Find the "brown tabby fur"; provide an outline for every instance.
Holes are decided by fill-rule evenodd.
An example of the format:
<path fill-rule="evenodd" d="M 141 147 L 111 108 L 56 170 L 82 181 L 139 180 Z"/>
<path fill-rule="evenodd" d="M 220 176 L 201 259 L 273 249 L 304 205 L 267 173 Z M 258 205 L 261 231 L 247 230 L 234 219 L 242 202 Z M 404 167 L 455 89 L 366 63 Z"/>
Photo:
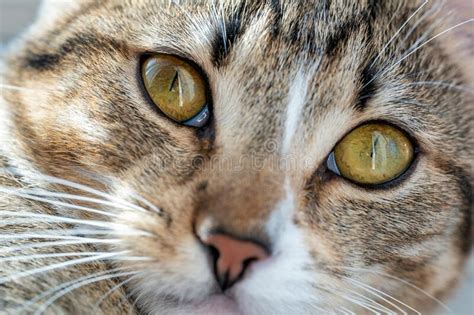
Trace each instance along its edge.
<path fill-rule="evenodd" d="M 47 229 L 58 231 L 74 228 L 74 224 L 37 221 L 17 223 L 11 212 L 44 214 L 118 223 L 153 234 L 144 236 L 110 234 L 121 241 L 113 246 L 76 245 L 56 246 L 9 252 L 10 247 L 53 240 L 34 237 L 21 240 L 0 240 L 0 257 L 46 253 L 128 251 L 127 256 L 152 258 L 144 261 L 103 260 L 0 282 L 0 313 L 17 314 L 24 302 L 58 285 L 93 273 L 126 266 L 140 275 L 104 299 L 97 312 L 104 314 L 172 314 L 199 313 L 193 306 L 217 292 L 208 253 L 196 236 L 216 229 L 241 238 L 255 239 L 268 247 L 277 259 L 288 259 L 289 263 L 262 281 L 248 289 L 244 278 L 233 297 L 244 314 L 296 314 L 343 313 L 343 307 L 361 314 L 370 311 L 342 297 L 353 290 L 392 310 L 392 304 L 354 285 L 351 279 L 370 285 L 421 312 L 434 310 L 458 282 L 472 243 L 473 94 L 469 87 L 471 65 L 463 62 L 472 56 L 455 31 L 435 39 L 371 82 L 377 72 L 401 59 L 412 45 L 419 45 L 450 26 L 444 9 L 430 3 L 412 19 L 386 49 L 382 49 L 421 3 L 413 0 L 229 1 L 222 2 L 129 0 L 47 2 L 39 21 L 10 47 L 4 62 L 0 116 L 0 181 L 1 187 L 34 187 L 90 197 L 94 195 L 35 177 L 40 173 L 86 185 L 141 206 L 143 212 L 62 198 L 63 202 L 104 210 L 118 216 L 105 217 L 0 192 L 1 234 L 39 233 Z M 419 149 L 413 166 L 402 177 L 381 188 L 360 187 L 328 171 L 325 161 L 339 139 L 361 123 L 374 120 L 390 122 L 409 133 Z M 206 74 L 212 95 L 212 118 L 209 125 L 199 130 L 176 124 L 157 111 L 144 94 L 138 71 L 142 55 L 155 52 L 171 53 L 195 62 Z M 45 312 L 49 314 L 90 314 L 95 303 L 123 278 L 96 282 L 77 289 L 55 301 Z M 81 257 L 0 261 L 0 277 Z M 303 108 L 290 142 L 285 138 L 297 93 L 303 93 Z M 293 210 L 289 218 L 281 217 L 271 231 L 267 225 L 282 203 Z M 285 157 L 300 164 L 283 170 L 274 166 Z M 132 194 L 140 195 L 162 210 L 158 214 Z M 277 251 L 278 236 L 292 240 Z M 257 278 L 258 269 L 247 276 Z M 472 23 L 464 32 L 472 32 Z"/>

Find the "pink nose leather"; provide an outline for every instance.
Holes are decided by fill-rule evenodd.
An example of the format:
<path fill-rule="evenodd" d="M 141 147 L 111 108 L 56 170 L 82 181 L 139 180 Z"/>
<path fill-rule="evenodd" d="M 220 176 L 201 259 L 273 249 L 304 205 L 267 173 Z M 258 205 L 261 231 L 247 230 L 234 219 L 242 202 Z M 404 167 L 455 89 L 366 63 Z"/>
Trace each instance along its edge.
<path fill-rule="evenodd" d="M 268 257 L 266 250 L 261 246 L 253 242 L 240 240 L 224 234 L 215 234 L 208 237 L 204 242 L 207 245 L 212 247 L 217 250 L 218 256 L 215 267 L 216 276 L 220 286 L 224 290 L 232 286 L 244 274 L 245 270 L 251 262 L 262 260 Z"/>

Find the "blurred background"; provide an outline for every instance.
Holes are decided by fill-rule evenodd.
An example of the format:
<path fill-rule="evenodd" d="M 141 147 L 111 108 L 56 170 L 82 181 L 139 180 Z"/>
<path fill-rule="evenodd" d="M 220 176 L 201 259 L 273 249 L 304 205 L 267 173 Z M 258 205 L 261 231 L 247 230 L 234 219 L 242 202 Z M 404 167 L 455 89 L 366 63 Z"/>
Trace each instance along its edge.
<path fill-rule="evenodd" d="M 41 0 L 0 0 L 0 47 L 5 45 L 29 25 L 34 19 Z M 461 287 L 457 289 L 456 293 L 448 304 L 453 313 L 446 312 L 442 315 L 448 314 L 465 315 L 474 315 L 474 257 L 471 257 L 469 264 L 468 271 Z M 474 0 L 446 0 L 458 3 L 463 9 L 461 14 L 466 18 L 472 18 L 474 15 Z M 467 45 L 474 45 L 473 34 L 469 34 L 468 39 L 471 42 Z M 474 29 L 470 27 L 470 33 Z M 68 0 L 71 1 L 81 1 L 79 0 Z"/>

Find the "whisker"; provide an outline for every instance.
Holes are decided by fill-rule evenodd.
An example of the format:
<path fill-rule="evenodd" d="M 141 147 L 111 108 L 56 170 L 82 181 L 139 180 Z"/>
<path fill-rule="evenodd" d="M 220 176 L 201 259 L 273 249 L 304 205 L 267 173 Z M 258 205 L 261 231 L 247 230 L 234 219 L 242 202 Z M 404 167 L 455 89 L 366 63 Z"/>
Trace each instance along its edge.
<path fill-rule="evenodd" d="M 14 237 L 13 239 L 22 239 L 29 238 L 30 233 L 33 232 L 37 233 L 42 231 L 41 235 L 61 235 L 68 236 L 66 235 L 75 236 L 93 235 L 110 236 L 143 236 L 142 232 L 133 232 L 127 231 L 125 232 L 113 230 L 109 231 L 105 230 L 93 229 L 42 229 L 44 230 L 29 231 L 24 234 L 20 233 L 14 235 L 18 235 L 18 238 Z M 15 221 L 11 224 L 29 224 L 33 222 L 26 220 L 24 221 Z M 1 235 L 5 235 L 5 237 L 1 237 L 0 240 L 8 240 L 8 236 L 4 234 L 0 234 Z M 41 222 L 44 223 L 44 221 Z"/>
<path fill-rule="evenodd" d="M 105 252 L 66 252 L 68 253 L 37 254 L 31 255 L 11 256 L 3 258 L 0 258 L 0 263 L 12 261 L 23 261 L 39 259 L 56 258 L 66 257 L 83 256 L 91 256 L 96 255 L 105 254 Z"/>
<path fill-rule="evenodd" d="M 389 274 L 373 270 L 371 270 L 363 268 L 352 267 L 340 266 L 333 266 L 333 268 L 337 268 L 355 271 L 362 272 L 367 272 L 377 274 L 394 280 L 398 281 L 419 292 L 423 294 L 427 297 L 434 301 L 442 307 L 447 311 L 451 313 L 452 312 L 451 310 L 448 306 L 438 299 L 424 290 L 406 280 Z"/>
<path fill-rule="evenodd" d="M 406 86 L 410 86 L 425 85 L 429 85 L 445 87 L 451 89 L 455 89 L 470 93 L 470 94 L 474 94 L 474 92 L 473 88 L 471 88 L 456 84 L 457 83 L 452 83 L 444 81 L 415 81 L 417 82 L 413 82 L 409 83 L 403 85 Z"/>
<path fill-rule="evenodd" d="M 103 271 L 92 274 L 85 276 L 63 283 L 37 295 L 33 298 L 26 302 L 21 308 L 15 311 L 20 314 L 25 310 L 29 309 L 35 304 L 46 297 L 54 293 L 79 282 L 99 276 L 106 274 L 110 274 L 119 271 L 123 271 L 130 268 L 120 267 L 122 268 L 117 268 Z"/>
<path fill-rule="evenodd" d="M 414 13 L 410 15 L 407 19 L 386 44 L 381 50 L 370 66 L 371 69 L 377 61 L 390 45 L 399 35 L 402 31 L 408 24 L 412 18 L 416 16 L 428 3 L 430 1 L 426 0 L 415 10 L 415 12 Z"/>
<path fill-rule="evenodd" d="M 439 1 L 431 6 L 431 8 L 424 13 L 423 14 L 414 24 L 412 27 L 406 34 L 402 40 L 402 42 L 406 42 L 408 39 L 418 27 L 428 16 L 433 15 L 442 8 L 442 1 Z"/>
<path fill-rule="evenodd" d="M 1 254 L 14 252 L 19 251 L 25 251 L 30 249 L 43 248 L 47 248 L 59 246 L 75 245 L 92 244 L 116 244 L 122 241 L 118 239 L 107 239 L 85 238 L 80 238 L 80 240 L 53 241 L 49 242 L 42 242 L 12 247 L 0 247 L 0 252 Z"/>
<path fill-rule="evenodd" d="M 8 282 L 17 280 L 21 278 L 51 271 L 59 269 L 63 269 L 70 266 L 76 266 L 82 264 L 91 263 L 89 262 L 111 259 L 118 256 L 125 255 L 129 253 L 127 250 L 122 252 L 106 253 L 107 254 L 98 255 L 91 257 L 82 258 L 59 263 L 33 269 L 25 271 L 15 273 L 15 274 L 3 277 L 0 277 L 0 285 Z"/>
<path fill-rule="evenodd" d="M 49 235 L 50 234 L 37 234 L 25 233 L 23 234 L 0 234 L 0 240 L 7 240 L 7 241 L 11 240 L 32 239 L 54 239 L 73 240 L 83 240 L 84 238 L 76 236 L 69 236 L 53 234 Z"/>
<path fill-rule="evenodd" d="M 113 214 L 103 211 L 94 209 L 87 207 L 75 205 L 59 201 L 49 199 L 45 198 L 37 197 L 27 194 L 19 192 L 20 190 L 7 189 L 0 187 L 0 192 L 6 193 L 12 195 L 23 198 L 37 201 L 50 204 L 64 207 L 69 209 L 80 210 L 86 212 L 93 213 L 105 216 L 112 217 L 118 217 L 118 215 Z"/>
<path fill-rule="evenodd" d="M 366 309 L 371 312 L 377 315 L 380 315 L 380 313 L 375 310 L 368 305 L 367 304 L 367 303 L 361 301 L 353 297 L 348 296 L 344 295 L 339 295 L 343 298 L 357 305 L 362 307 L 362 308 Z"/>
<path fill-rule="evenodd" d="M 34 219 L 38 219 L 42 222 L 68 223 L 75 224 L 93 226 L 103 228 L 110 230 L 114 229 L 122 231 L 132 231 L 137 233 L 141 233 L 145 236 L 153 237 L 153 234 L 148 232 L 143 231 L 139 231 L 128 226 L 127 225 L 109 222 L 104 221 L 76 219 L 65 217 L 52 215 L 31 213 L 26 213 L 7 211 L 0 211 L 0 217 L 5 216 L 10 217 L 14 217 Z"/>
<path fill-rule="evenodd" d="M 104 198 L 113 202 L 117 202 L 123 205 L 127 205 L 132 209 L 142 212 L 148 212 L 147 210 L 134 204 L 127 201 L 111 195 L 88 186 L 63 179 L 47 175 L 41 174 L 33 174 L 29 177 L 32 179 L 41 180 L 47 181 L 47 182 L 76 189 Z"/>
<path fill-rule="evenodd" d="M 161 210 L 149 201 L 131 190 L 126 192 L 128 193 L 127 194 L 137 201 L 138 201 L 146 205 L 151 209 L 148 209 L 148 210 L 152 210 L 157 213 L 161 215 Z M 83 174 L 89 178 L 99 183 L 105 184 L 105 185 L 110 187 L 114 185 L 113 184 L 110 179 L 99 176 L 97 174 L 93 174 L 85 171 L 81 173 Z M 138 207 L 143 209 L 142 210 L 146 211 L 147 209 L 141 207 L 139 205 L 135 205 Z M 117 199 L 115 196 L 113 198 Z"/>
<path fill-rule="evenodd" d="M 64 199 L 81 201 L 93 203 L 118 208 L 125 210 L 130 210 L 130 207 L 119 204 L 113 202 L 100 199 L 77 195 L 65 193 L 53 192 L 44 190 L 36 189 L 18 189 L 19 193 L 24 193 L 30 195 L 59 198 Z"/>
<path fill-rule="evenodd" d="M 394 304 L 387 299 L 382 296 L 385 296 L 397 302 L 411 310 L 416 313 L 421 315 L 421 313 L 416 310 L 408 305 L 404 303 L 390 295 L 369 285 L 365 284 L 353 279 L 346 277 L 347 280 L 351 282 L 354 286 L 358 287 L 372 294 L 382 300 L 391 305 L 404 314 L 408 315 L 408 313 L 395 304 Z"/>
<path fill-rule="evenodd" d="M 97 311 L 100 306 L 100 304 L 114 292 L 120 288 L 133 280 L 138 275 L 135 275 L 126 280 L 121 282 L 106 292 L 98 301 L 94 306 L 92 310 L 91 314 L 96 314 Z"/>
<path fill-rule="evenodd" d="M 102 281 L 120 277 L 124 277 L 132 275 L 135 275 L 139 272 L 123 272 L 121 273 L 109 274 L 97 277 L 80 282 L 63 289 L 54 295 L 45 302 L 35 311 L 34 315 L 40 315 L 50 306 L 57 300 L 62 297 L 71 292 L 77 289 L 90 284 Z"/>
<path fill-rule="evenodd" d="M 363 303 L 368 306 L 375 310 L 387 313 L 388 314 L 397 314 L 391 310 L 383 305 L 368 297 L 360 293 L 350 289 L 346 289 L 346 291 L 351 293 L 356 296 L 351 296 L 351 298 L 356 299 L 359 297 L 358 302 Z"/>
<path fill-rule="evenodd" d="M 451 31 L 464 25 L 474 21 L 474 19 L 470 19 L 465 21 L 464 21 L 453 26 L 439 33 L 425 41 L 422 44 L 416 45 L 416 48 L 409 52 L 396 62 L 386 68 L 378 74 L 376 75 L 367 83 L 366 82 L 365 87 L 381 76 L 388 72 L 392 70 L 406 59 L 431 42 L 437 38 Z"/>
<path fill-rule="evenodd" d="M 0 83 L 0 89 L 4 89 L 17 91 L 26 92 L 34 92 L 36 93 L 41 92 L 45 92 L 60 91 L 57 89 L 41 88 L 27 88 L 13 85 Z"/>
<path fill-rule="evenodd" d="M 340 307 L 341 309 L 342 310 L 346 312 L 348 313 L 346 314 L 352 315 L 356 315 L 356 313 L 352 311 L 351 311 L 344 307 Z"/>

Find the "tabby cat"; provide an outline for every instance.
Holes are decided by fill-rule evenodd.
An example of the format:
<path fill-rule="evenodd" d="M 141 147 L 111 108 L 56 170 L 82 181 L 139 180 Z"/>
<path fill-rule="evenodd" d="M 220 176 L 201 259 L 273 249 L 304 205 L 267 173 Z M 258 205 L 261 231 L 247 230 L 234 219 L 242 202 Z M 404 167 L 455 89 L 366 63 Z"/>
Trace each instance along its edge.
<path fill-rule="evenodd" d="M 462 275 L 462 269 L 472 247 L 473 117 L 469 41 L 458 30 L 472 30 L 472 20 L 454 21 L 448 13 L 461 1 L 363 0 L 232 0 L 224 1 L 92 0 L 44 1 L 38 22 L 12 44 L 3 60 L 0 107 L 0 314 L 419 314 L 439 310 Z"/>

